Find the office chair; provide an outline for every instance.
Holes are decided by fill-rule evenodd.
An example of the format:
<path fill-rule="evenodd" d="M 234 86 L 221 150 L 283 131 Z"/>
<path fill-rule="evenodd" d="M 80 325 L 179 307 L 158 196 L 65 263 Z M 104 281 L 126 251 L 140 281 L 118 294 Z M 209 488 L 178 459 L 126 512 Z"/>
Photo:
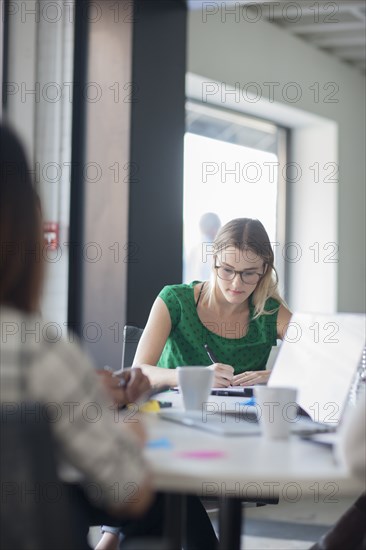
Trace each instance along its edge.
<path fill-rule="evenodd" d="M 135 326 L 129 325 L 125 325 L 123 333 L 123 338 L 122 361 L 122 369 L 129 368 L 133 363 L 133 361 L 137 347 L 139 341 L 144 330 Z"/>
<path fill-rule="evenodd" d="M 0 508 L 0 549 L 5 550 L 28 550 L 32 549 L 49 550 L 85 549 L 89 547 L 78 531 L 72 512 L 72 503 L 64 486 L 56 473 L 55 444 L 49 423 L 46 410 L 38 403 L 22 402 L 24 403 L 2 403 L 0 420 L 1 432 L 0 475 L 2 494 L 2 504 Z"/>

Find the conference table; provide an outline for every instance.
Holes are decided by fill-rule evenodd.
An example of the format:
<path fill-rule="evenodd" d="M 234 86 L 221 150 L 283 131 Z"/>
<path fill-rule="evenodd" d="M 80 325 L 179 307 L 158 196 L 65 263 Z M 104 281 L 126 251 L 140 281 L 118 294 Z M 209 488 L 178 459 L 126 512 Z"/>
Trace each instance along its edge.
<path fill-rule="evenodd" d="M 171 542 L 172 550 L 181 550 L 182 544 L 184 517 L 184 497 L 188 494 L 195 494 L 205 498 L 217 498 L 219 503 L 219 529 L 220 547 L 224 550 L 240 550 L 240 543 L 243 517 L 241 503 L 246 501 L 263 502 L 297 502 L 301 499 L 309 498 L 315 501 L 336 502 L 344 495 L 357 497 L 365 489 L 360 481 L 352 477 L 345 466 L 337 459 L 331 447 L 305 440 L 293 434 L 288 441 L 275 440 L 269 441 L 259 435 L 221 436 L 159 418 L 159 414 L 145 414 L 148 439 L 145 454 L 152 472 L 153 485 L 157 490 L 167 493 L 166 534 Z M 209 401 L 227 410 L 235 410 L 235 403 L 243 402 L 243 398 L 211 396 Z M 173 408 L 183 410 L 181 396 L 173 392 L 166 392 L 154 397 L 159 400 L 172 402 Z"/>

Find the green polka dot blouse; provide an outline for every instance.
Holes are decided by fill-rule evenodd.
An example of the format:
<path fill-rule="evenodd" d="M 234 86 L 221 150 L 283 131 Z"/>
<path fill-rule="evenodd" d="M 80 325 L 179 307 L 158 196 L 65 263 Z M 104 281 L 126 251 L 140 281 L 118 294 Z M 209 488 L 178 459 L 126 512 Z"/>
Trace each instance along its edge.
<path fill-rule="evenodd" d="M 172 324 L 172 328 L 158 363 L 160 367 L 173 369 L 179 366 L 207 366 L 212 363 L 208 357 L 203 344 L 207 344 L 217 358 L 219 362 L 233 366 L 236 374 L 250 370 L 264 370 L 272 346 L 276 345 L 277 333 L 277 316 L 279 304 L 274 298 L 267 299 L 265 306 L 266 311 L 274 311 L 274 313 L 263 315 L 253 320 L 254 307 L 249 297 L 250 319 L 249 327 L 246 336 L 236 338 L 225 338 L 225 327 L 224 322 L 220 328 L 220 335 L 216 334 L 210 330 L 210 325 L 205 326 L 198 317 L 194 295 L 194 286 L 199 282 L 195 281 L 190 284 L 184 284 L 165 286 L 159 295 L 168 307 Z"/>

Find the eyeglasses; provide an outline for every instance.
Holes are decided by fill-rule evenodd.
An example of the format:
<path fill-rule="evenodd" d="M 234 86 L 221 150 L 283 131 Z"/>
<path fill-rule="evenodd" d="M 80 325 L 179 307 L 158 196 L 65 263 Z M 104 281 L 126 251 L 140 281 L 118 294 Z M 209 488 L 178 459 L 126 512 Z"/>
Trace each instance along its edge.
<path fill-rule="evenodd" d="M 254 285 L 258 283 L 265 273 L 258 273 L 251 270 L 236 271 L 236 270 L 224 266 L 220 266 L 215 265 L 215 269 L 217 270 L 217 274 L 219 278 L 223 280 L 230 281 L 234 280 L 237 274 L 239 274 L 242 282 L 248 284 Z"/>

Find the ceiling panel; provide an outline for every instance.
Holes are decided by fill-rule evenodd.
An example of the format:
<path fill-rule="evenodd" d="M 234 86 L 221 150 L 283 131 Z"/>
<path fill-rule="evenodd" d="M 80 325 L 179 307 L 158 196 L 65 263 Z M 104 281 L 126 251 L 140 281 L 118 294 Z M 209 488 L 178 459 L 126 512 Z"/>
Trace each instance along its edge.
<path fill-rule="evenodd" d="M 261 19 L 265 19 L 297 37 L 306 41 L 364 72 L 366 68 L 366 0 L 344 0 L 332 2 L 325 0 L 300 0 L 296 2 L 259 0 L 255 2 L 249 1 L 235 1 L 229 0 L 218 2 L 207 2 L 199 0 L 188 0 L 189 8 L 205 10 L 206 14 L 217 12 L 220 7 L 223 9 L 227 8 L 232 15 L 233 10 L 238 10 L 238 16 L 243 16 L 244 9 L 249 21 L 252 16 L 254 22 L 259 13 Z"/>

